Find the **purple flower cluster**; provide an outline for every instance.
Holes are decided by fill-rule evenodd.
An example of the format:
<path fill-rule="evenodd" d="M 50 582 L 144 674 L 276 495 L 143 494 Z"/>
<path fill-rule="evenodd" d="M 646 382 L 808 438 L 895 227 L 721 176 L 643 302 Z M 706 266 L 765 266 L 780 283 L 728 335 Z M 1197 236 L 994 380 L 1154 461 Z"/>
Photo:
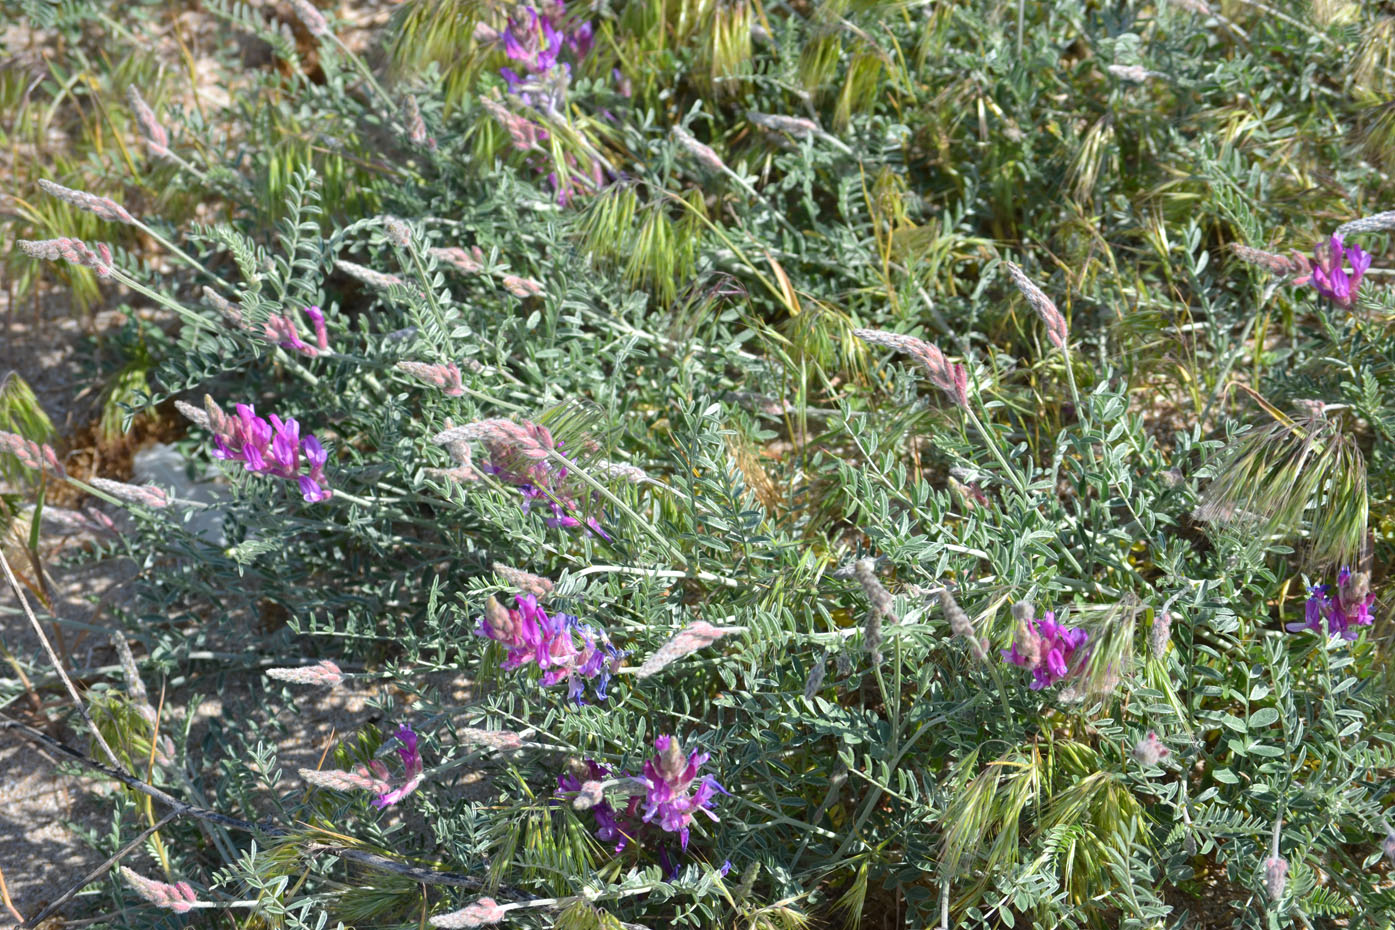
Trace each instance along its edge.
<path fill-rule="evenodd" d="M 670 735 L 661 735 L 655 739 L 656 756 L 645 762 L 643 770 L 647 786 L 643 821 L 657 822 L 663 831 L 679 833 L 682 848 L 686 850 L 689 839 L 689 826 L 695 812 L 700 811 L 715 822 L 719 819 L 709 809 L 716 792 L 727 793 L 713 776 L 708 775 L 697 781 L 698 769 L 710 759 L 709 754 L 694 751 L 685 758 L 678 740 Z"/>
<path fill-rule="evenodd" d="M 1294 632 L 1308 629 L 1321 633 L 1323 621 L 1326 621 L 1328 636 L 1338 636 L 1348 641 L 1356 640 L 1358 632 L 1351 627 L 1372 625 L 1371 607 L 1375 600 L 1375 594 L 1370 591 L 1369 578 L 1364 572 L 1353 573 L 1345 566 L 1339 573 L 1336 586 L 1321 584 L 1312 587 L 1305 608 L 1305 621 L 1289 624 L 1287 628 Z"/>
<path fill-rule="evenodd" d="M 1054 612 L 1048 610 L 1043 619 L 1020 622 L 1015 640 L 1010 650 L 1001 650 L 1004 659 L 1011 664 L 1030 669 L 1033 674 L 1032 690 L 1039 690 L 1061 681 L 1069 674 L 1075 653 L 1085 647 L 1089 635 L 1083 629 L 1066 627 L 1056 622 Z"/>
<path fill-rule="evenodd" d="M 512 669 L 533 663 L 543 670 L 542 685 L 549 686 L 567 680 L 569 698 L 581 703 L 587 682 L 591 682 L 596 698 L 603 701 L 607 698 L 606 689 L 624 654 L 613 645 L 605 633 L 579 621 L 576 617 L 561 613 L 548 614 L 531 594 L 516 596 L 517 609 L 508 609 L 491 597 L 486 604 L 485 613 L 475 633 L 506 645 L 508 652 L 501 668 Z"/>
<path fill-rule="evenodd" d="M 644 763 L 642 776 L 618 774 L 592 760 L 583 762 L 588 777 L 584 781 L 577 772 L 564 774 L 558 777 L 558 791 L 586 800 L 596 822 L 595 837 L 605 843 L 615 842 L 615 853 L 621 853 L 648 823 L 665 833 L 678 834 L 682 851 L 688 848 L 692 818 L 699 811 L 715 822 L 719 819 L 710 809 L 717 792 L 730 795 L 711 774 L 698 778 L 699 769 L 710 759 L 709 754 L 695 751 L 685 756 L 676 736 L 660 735 L 653 741 L 657 753 Z M 631 793 L 625 806 L 618 810 L 603 798 L 591 805 L 588 795 L 593 789 L 626 783 L 643 788 L 643 793 Z M 675 871 L 664 847 L 658 846 L 658 852 L 670 875 Z"/>
<path fill-rule="evenodd" d="M 570 65 L 558 59 L 564 49 L 579 59 L 588 53 L 594 41 L 594 31 L 591 22 L 567 22 L 564 1 L 555 0 L 551 3 L 540 4 L 541 8 L 530 5 L 523 6 L 518 15 L 511 16 L 507 27 L 500 36 L 506 56 L 519 68 L 505 67 L 500 70 L 511 92 L 519 97 L 525 104 L 532 105 L 536 102 L 544 109 L 553 109 L 570 79 Z"/>
<path fill-rule="evenodd" d="M 306 502 L 324 501 L 332 496 L 323 470 L 327 460 L 327 452 L 313 435 L 300 436 L 300 426 L 293 417 L 283 421 L 273 413 L 268 420 L 257 416 L 252 405 L 236 404 L 236 416 L 229 417 L 210 403 L 208 407 L 210 426 L 214 433 L 214 456 L 221 459 L 242 461 L 246 470 L 252 473 L 296 480 Z M 302 464 L 308 467 L 308 473 L 302 474 Z"/>
<path fill-rule="evenodd" d="M 383 809 L 399 802 L 416 790 L 423 780 L 423 763 L 418 747 L 418 737 L 409 725 L 403 723 L 393 735 L 401 744 L 397 750 L 404 766 L 404 783 L 399 786 L 381 794 L 373 800 L 373 806 Z"/>
<path fill-rule="evenodd" d="M 1310 282 L 1321 296 L 1329 299 L 1339 306 L 1349 309 L 1353 306 L 1362 276 L 1371 265 L 1372 257 L 1358 246 L 1345 246 L 1342 234 L 1333 234 L 1326 243 L 1320 243 L 1314 250 L 1315 260 L 1295 252 L 1295 256 L 1306 268 L 1306 272 L 1295 279 L 1294 283 L 1301 286 Z M 1350 273 L 1345 269 L 1344 263 L 1350 266 Z"/>

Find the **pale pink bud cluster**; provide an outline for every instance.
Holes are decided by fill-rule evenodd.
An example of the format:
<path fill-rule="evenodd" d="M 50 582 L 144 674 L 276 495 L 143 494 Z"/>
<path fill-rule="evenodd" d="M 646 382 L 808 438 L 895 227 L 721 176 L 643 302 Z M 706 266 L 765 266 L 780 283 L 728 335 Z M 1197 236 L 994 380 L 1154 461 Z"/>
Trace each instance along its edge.
<path fill-rule="evenodd" d="M 113 270 L 111 249 L 104 243 L 97 243 L 95 251 L 81 240 L 67 237 L 61 237 L 55 239 L 34 241 L 30 240 L 19 240 L 15 243 L 23 253 L 34 258 L 52 261 L 62 260 L 73 264 L 93 268 L 99 277 L 109 276 Z"/>
<path fill-rule="evenodd" d="M 405 285 L 404 280 L 395 275 L 385 274 L 354 263 L 343 260 L 336 260 L 335 267 L 339 270 L 361 282 L 380 289 L 386 289 L 396 285 Z"/>
<path fill-rule="evenodd" d="M 204 287 L 202 291 L 203 297 L 207 303 L 228 318 L 231 323 L 240 328 L 245 327 L 244 319 L 238 305 L 228 300 L 209 287 Z"/>
<path fill-rule="evenodd" d="M 159 487 L 148 485 L 133 485 L 104 478 L 96 477 L 89 479 L 92 486 L 124 501 L 156 509 L 161 509 L 168 506 L 170 502 L 167 493 Z"/>
<path fill-rule="evenodd" d="M 1170 611 L 1165 609 L 1154 619 L 1150 632 L 1149 644 L 1151 652 L 1155 659 L 1161 660 L 1164 656 L 1170 639 L 1171 617 Z"/>
<path fill-rule="evenodd" d="M 1265 887 L 1271 901 L 1277 902 L 1282 898 L 1286 883 L 1289 864 L 1282 856 L 1272 856 L 1265 861 Z"/>
<path fill-rule="evenodd" d="M 425 145 L 433 150 L 437 147 L 435 138 L 428 136 L 427 129 L 415 96 L 407 95 L 406 100 L 406 121 L 408 141 L 414 145 Z"/>
<path fill-rule="evenodd" d="M 674 126 L 672 134 L 677 143 L 697 160 L 705 166 L 715 171 L 722 172 L 726 170 L 726 166 L 718 154 L 710 147 L 698 140 L 682 126 Z"/>
<path fill-rule="evenodd" d="M 169 137 L 167 132 L 135 86 L 131 85 L 128 89 L 127 95 L 128 101 L 135 113 L 150 152 L 157 157 L 170 157 Z"/>
<path fill-rule="evenodd" d="M 440 247 L 428 249 L 429 254 L 437 260 L 448 264 L 465 274 L 477 274 L 484 269 L 484 254 L 478 246 L 474 246 L 468 251 L 459 247 Z"/>
<path fill-rule="evenodd" d="M 875 664 L 880 664 L 882 657 L 881 648 L 883 640 L 883 619 L 888 618 L 894 623 L 899 621 L 893 610 L 893 601 L 891 596 L 877 578 L 875 572 L 875 560 L 869 558 L 857 561 L 853 567 L 853 572 L 863 589 L 871 604 L 866 620 L 864 631 L 864 648 Z"/>
<path fill-rule="evenodd" d="M 395 367 L 425 383 L 433 385 L 441 389 L 446 396 L 461 396 L 465 393 L 462 382 L 460 368 L 455 364 L 430 364 L 408 361 L 399 361 Z"/>
<path fill-rule="evenodd" d="M 268 342 L 309 357 L 315 357 L 322 353 L 328 352 L 328 338 L 326 321 L 323 313 L 318 306 L 303 307 L 303 311 L 309 317 L 315 333 L 316 343 L 312 346 L 303 340 L 295 322 L 289 314 L 277 314 L 269 316 L 264 326 L 263 335 Z"/>
<path fill-rule="evenodd" d="M 49 194 L 72 205 L 91 213 L 101 219 L 126 224 L 134 224 L 135 220 L 123 207 L 110 198 L 102 197 L 62 186 L 46 179 L 39 179 L 39 186 Z"/>
<path fill-rule="evenodd" d="M 941 589 L 939 596 L 940 603 L 948 621 L 953 635 L 966 641 L 975 658 L 980 661 L 985 661 L 988 657 L 985 646 L 977 636 L 972 622 L 965 611 L 960 607 L 947 589 Z"/>
<path fill-rule="evenodd" d="M 392 788 L 387 767 L 379 760 L 373 760 L 367 765 L 360 763 L 351 772 L 335 769 L 322 770 L 300 769 L 299 774 L 304 780 L 312 785 L 330 790 L 347 791 L 368 791 L 381 795 L 388 793 Z"/>
<path fill-rule="evenodd" d="M 744 627 L 718 627 L 704 621 L 697 621 L 684 628 L 646 659 L 635 671 L 635 676 L 640 679 L 648 678 L 680 659 L 712 644 L 725 636 L 746 631 Z"/>
<path fill-rule="evenodd" d="M 814 122 L 806 118 L 798 118 L 781 115 L 760 113 L 756 111 L 748 111 L 747 118 L 750 122 L 769 130 L 787 133 L 798 138 L 803 138 L 819 132 L 819 126 Z"/>
<path fill-rule="evenodd" d="M 1046 326 L 1048 337 L 1057 348 L 1065 350 L 1069 339 L 1069 332 L 1065 319 L 1053 301 L 1015 264 L 1009 261 L 1004 261 L 1013 282 Z"/>
<path fill-rule="evenodd" d="M 1395 228 L 1395 210 L 1391 210 L 1353 220 L 1338 227 L 1335 232 L 1338 236 L 1345 238 L 1351 235 L 1383 231 Z"/>
<path fill-rule="evenodd" d="M 1230 243 L 1230 249 L 1237 258 L 1246 263 L 1263 268 L 1275 274 L 1283 276 L 1296 273 L 1301 270 L 1301 266 L 1292 259 L 1283 255 L 1243 245 L 1239 243 Z"/>
<path fill-rule="evenodd" d="M 210 416 L 208 412 L 182 400 L 176 400 L 174 405 L 176 410 L 196 425 L 204 429 L 210 429 Z"/>
<path fill-rule="evenodd" d="M 492 567 L 493 571 L 510 585 L 526 593 L 541 598 L 553 591 L 554 585 L 550 579 L 509 566 L 499 562 L 493 562 Z"/>
<path fill-rule="evenodd" d="M 538 142 L 544 131 L 525 117 L 514 113 L 495 100 L 481 96 L 480 101 L 486 109 L 509 133 L 516 150 L 527 152 L 540 148 Z"/>
<path fill-rule="evenodd" d="M 141 898 L 158 907 L 172 910 L 177 913 L 185 913 L 193 909 L 200 903 L 188 882 L 166 884 L 142 876 L 127 867 L 121 866 L 120 873 Z"/>
<path fill-rule="evenodd" d="M 521 299 L 541 295 L 545 287 L 539 282 L 530 278 L 507 274 L 502 277 L 503 286 L 512 294 Z"/>
<path fill-rule="evenodd" d="M 320 38 L 329 35 L 330 31 L 327 21 L 316 7 L 307 0 L 291 0 L 291 4 L 296 14 L 308 31 L 313 37 Z"/>
<path fill-rule="evenodd" d="M 1149 730 L 1145 736 L 1138 740 L 1133 748 L 1132 753 L 1135 759 L 1144 765 L 1158 765 L 1170 755 L 1170 749 L 1162 743 L 1154 730 Z"/>
<path fill-rule="evenodd" d="M 433 443 L 445 445 L 453 454 L 458 443 L 472 441 L 480 441 L 509 453 L 538 461 L 545 460 L 553 446 L 550 435 L 545 429 L 532 424 L 519 424 L 503 418 L 491 418 L 471 422 L 458 427 L 450 427 L 431 438 Z"/>
<path fill-rule="evenodd" d="M 381 222 L 384 230 L 389 240 L 395 245 L 400 248 L 406 249 L 410 247 L 412 235 L 410 226 L 399 218 L 392 216 L 383 216 Z"/>
<path fill-rule="evenodd" d="M 55 450 L 49 445 L 35 442 L 15 433 L 0 431 L 0 454 L 9 454 L 14 456 L 22 466 L 36 470 L 48 469 L 55 477 L 62 478 L 66 477 L 66 472 L 56 456 Z"/>
<path fill-rule="evenodd" d="M 933 383 L 943 391 L 962 409 L 968 410 L 967 379 L 967 370 L 964 366 L 950 363 L 937 347 L 918 338 L 879 330 L 865 329 L 855 329 L 852 334 L 865 342 L 890 348 L 908 354 L 923 366 Z"/>
<path fill-rule="evenodd" d="M 1150 78 L 1165 77 L 1161 73 L 1152 71 L 1140 65 L 1130 65 L 1110 64 L 1107 69 L 1111 74 L 1122 80 L 1134 83 L 1142 83 Z"/>
<path fill-rule="evenodd" d="M 473 745 L 481 746 L 501 752 L 517 750 L 523 746 L 523 737 L 519 734 L 509 731 L 500 731 L 471 728 L 461 728 L 456 731 L 461 742 Z"/>
<path fill-rule="evenodd" d="M 334 687 L 343 682 L 344 676 L 340 668 L 333 661 L 322 660 L 315 664 L 295 667 L 275 667 L 266 669 L 266 675 L 271 678 L 297 684 Z"/>
<path fill-rule="evenodd" d="M 115 535 L 117 531 L 110 517 L 95 509 L 85 512 L 81 512 L 47 504 L 42 511 L 42 522 L 53 526 L 57 531 L 75 534 L 89 533 L 95 535 Z"/>
<path fill-rule="evenodd" d="M 648 480 L 648 474 L 639 467 L 623 463 L 604 461 L 597 461 L 590 465 L 591 470 L 608 477 L 631 483 L 639 483 Z"/>
<path fill-rule="evenodd" d="M 503 920 L 506 911 L 491 897 L 483 897 L 464 908 L 450 913 L 431 917 L 430 922 L 433 926 L 450 930 L 457 930 L 457 928 L 473 928 L 496 924 Z"/>

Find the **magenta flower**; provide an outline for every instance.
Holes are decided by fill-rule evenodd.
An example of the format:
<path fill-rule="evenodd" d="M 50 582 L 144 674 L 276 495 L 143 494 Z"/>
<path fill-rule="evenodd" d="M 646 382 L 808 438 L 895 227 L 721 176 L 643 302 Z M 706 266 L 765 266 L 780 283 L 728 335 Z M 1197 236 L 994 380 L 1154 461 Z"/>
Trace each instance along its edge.
<path fill-rule="evenodd" d="M 1328 636 L 1338 636 L 1348 641 L 1354 641 L 1359 634 L 1351 627 L 1370 626 L 1373 622 L 1371 607 L 1375 601 L 1375 594 L 1369 590 L 1369 578 L 1363 573 L 1352 573 L 1346 566 L 1339 572 L 1335 593 L 1332 586 L 1324 584 L 1312 586 L 1305 607 L 1304 622 L 1288 624 L 1286 629 L 1295 632 L 1307 629 L 1321 633 L 1323 620 L 1327 623 Z"/>
<path fill-rule="evenodd" d="M 625 655 L 613 645 L 605 633 L 579 621 L 576 617 L 561 613 L 548 614 L 538 603 L 534 594 L 516 596 L 516 609 L 506 609 L 492 596 L 486 604 L 485 613 L 476 630 L 476 634 L 501 642 L 508 650 L 502 669 L 513 669 L 532 663 L 543 671 L 541 682 L 546 688 L 566 680 L 569 698 L 580 704 L 589 682 L 598 700 L 605 701 L 609 682 Z"/>
<path fill-rule="evenodd" d="M 1320 243 L 1314 250 L 1315 260 L 1299 254 L 1294 255 L 1307 267 L 1307 273 L 1295 278 L 1294 283 L 1300 286 L 1311 282 L 1320 296 L 1330 299 L 1339 306 L 1349 309 L 1353 306 L 1362 276 L 1371 265 L 1372 257 L 1358 246 L 1344 246 L 1342 235 L 1334 233 L 1326 243 Z M 1350 273 L 1343 267 L 1344 263 L 1350 265 Z"/>
<path fill-rule="evenodd" d="M 1016 638 L 1010 650 L 1000 650 L 1004 659 L 1012 664 L 1030 669 L 1034 675 L 1030 690 L 1039 690 L 1061 681 L 1070 673 L 1072 660 L 1076 652 L 1084 647 L 1089 636 L 1083 629 L 1066 627 L 1056 622 L 1054 612 L 1048 611 L 1042 619 L 1019 624 Z"/>
<path fill-rule="evenodd" d="M 405 780 L 403 784 L 379 795 L 372 802 L 375 807 L 383 809 L 399 802 L 415 791 L 423 779 L 423 763 L 418 748 L 418 737 L 408 724 L 402 724 L 393 735 L 401 744 L 397 751 L 403 763 Z"/>
<path fill-rule="evenodd" d="M 678 833 L 682 849 L 686 850 L 689 839 L 689 829 L 694 813 L 700 811 L 715 822 L 719 819 L 709 809 L 716 792 L 728 794 L 712 776 L 705 776 L 694 786 L 699 768 L 711 757 L 707 754 L 694 751 L 685 759 L 677 739 L 670 735 L 661 735 L 655 739 L 656 756 L 644 763 L 644 778 L 647 784 L 643 822 L 657 823 L 665 832 Z"/>
<path fill-rule="evenodd" d="M 301 437 L 299 423 L 293 417 L 283 421 L 273 413 L 268 420 L 257 416 L 252 405 L 236 404 L 234 417 L 228 417 L 219 411 L 216 418 L 210 416 L 210 427 L 215 431 L 213 456 L 220 459 L 242 461 L 247 472 L 298 481 L 304 500 L 311 502 L 326 500 L 331 496 L 323 470 L 328 455 L 314 436 Z M 310 467 L 308 476 L 300 474 L 302 452 Z"/>

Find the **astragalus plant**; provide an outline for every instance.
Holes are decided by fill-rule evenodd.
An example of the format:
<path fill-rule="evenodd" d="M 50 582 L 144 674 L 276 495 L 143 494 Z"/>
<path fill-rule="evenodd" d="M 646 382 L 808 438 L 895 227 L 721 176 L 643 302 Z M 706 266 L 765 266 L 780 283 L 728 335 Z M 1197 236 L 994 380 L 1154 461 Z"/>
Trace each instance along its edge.
<path fill-rule="evenodd" d="M 395 15 L 381 72 L 342 43 L 334 15 L 297 0 L 300 35 L 242 5 L 216 8 L 282 56 L 226 114 L 247 136 L 219 140 L 200 121 L 135 103 L 131 118 L 176 184 L 209 197 L 208 223 L 175 229 L 99 194 L 45 186 L 125 239 L 25 239 L 24 253 L 94 272 L 110 298 L 161 311 L 168 324 L 130 323 L 152 365 L 130 407 L 179 418 L 188 468 L 220 489 L 209 503 L 68 470 L 39 438 L 0 438 L 16 466 L 130 511 L 88 551 L 138 565 L 132 598 L 109 607 L 144 661 L 84 697 L 115 756 L 133 766 L 100 846 L 111 854 L 185 802 L 83 900 L 120 926 L 148 926 L 157 909 L 243 926 L 1166 927 L 1386 925 L 1395 914 L 1388 884 L 1392 756 L 1382 596 L 1389 548 L 1394 300 L 1378 270 L 1388 224 L 1366 206 L 1392 191 L 1338 133 L 1387 87 L 1385 14 L 1272 15 L 1257 4 L 758 4 L 732 0 L 517 6 L 410 0 Z M 336 688 L 373 695 L 345 730 L 282 761 L 297 716 L 336 699 Z M 238 716 L 192 726 L 193 696 L 219 688 Z M 142 678 L 172 682 L 165 711 L 133 695 Z M 180 271 L 158 274 L 133 250 L 140 243 Z"/>

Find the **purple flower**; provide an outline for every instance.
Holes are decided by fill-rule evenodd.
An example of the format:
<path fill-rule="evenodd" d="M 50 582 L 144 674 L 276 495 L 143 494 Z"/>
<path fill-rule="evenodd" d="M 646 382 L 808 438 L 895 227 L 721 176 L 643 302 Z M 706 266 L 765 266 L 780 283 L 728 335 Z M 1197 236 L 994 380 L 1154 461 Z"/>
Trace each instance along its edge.
<path fill-rule="evenodd" d="M 624 657 L 624 653 L 613 646 L 604 632 L 582 623 L 576 617 L 561 613 L 548 614 L 538 603 L 534 594 L 516 595 L 516 609 L 506 609 L 493 597 L 486 603 L 485 614 L 476 628 L 476 634 L 498 641 L 509 650 L 500 668 L 511 669 L 532 663 L 544 672 L 540 683 L 547 688 L 566 680 L 568 684 L 568 696 L 580 704 L 589 681 L 598 700 L 605 701 L 608 683 Z"/>
<path fill-rule="evenodd" d="M 1369 589 L 1369 578 L 1364 572 L 1352 573 L 1346 566 L 1339 572 L 1335 593 L 1330 585 L 1316 585 L 1311 588 L 1305 607 L 1304 622 L 1288 624 L 1286 629 L 1295 632 L 1307 629 L 1321 633 L 1323 620 L 1327 623 L 1328 636 L 1338 636 L 1348 641 L 1354 641 L 1359 634 L 1351 627 L 1370 626 L 1374 621 L 1370 610 L 1376 597 Z"/>
<path fill-rule="evenodd" d="M 1314 250 L 1315 260 L 1301 255 L 1296 256 L 1307 266 L 1307 273 L 1295 278 L 1294 283 L 1300 286 L 1311 282 L 1319 295 L 1348 310 L 1352 307 L 1363 275 L 1371 265 L 1372 257 L 1358 246 L 1344 246 L 1342 235 L 1334 233 L 1326 243 L 1320 243 Z M 1350 273 L 1342 266 L 1350 264 Z"/>
<path fill-rule="evenodd" d="M 1016 638 L 1010 650 L 1000 650 L 1004 660 L 1020 667 L 1029 668 L 1033 674 L 1030 690 L 1039 690 L 1063 680 L 1071 671 L 1072 660 L 1076 652 L 1084 647 L 1089 636 L 1083 629 L 1066 627 L 1056 622 L 1054 612 L 1048 610 L 1043 619 L 1020 623 Z"/>
<path fill-rule="evenodd" d="M 686 850 L 689 839 L 689 826 L 695 813 L 700 811 L 715 822 L 719 819 L 709 809 L 716 792 L 728 794 L 712 776 L 705 776 L 693 787 L 699 769 L 710 758 L 708 754 L 694 751 L 685 759 L 677 739 L 670 735 L 661 735 L 655 739 L 656 756 L 644 763 L 644 777 L 647 783 L 643 821 L 658 824 L 665 832 L 678 833 L 682 850 Z"/>
<path fill-rule="evenodd" d="M 296 480 L 306 502 L 322 501 L 332 496 L 323 468 L 327 461 L 327 452 L 314 436 L 300 437 L 300 424 L 293 417 L 283 421 L 273 413 L 268 420 L 257 416 L 252 405 L 236 404 L 234 417 L 227 417 L 220 412 L 218 422 L 214 425 L 213 454 L 218 459 L 243 461 L 246 472 Z M 302 452 L 310 466 L 309 475 L 300 474 Z"/>
<path fill-rule="evenodd" d="M 397 750 L 403 764 L 405 781 L 402 785 L 381 794 L 372 801 L 373 805 L 381 810 L 399 802 L 416 790 L 423 780 L 423 763 L 418 748 L 418 737 L 409 725 L 402 724 L 393 735 L 401 744 Z"/>

